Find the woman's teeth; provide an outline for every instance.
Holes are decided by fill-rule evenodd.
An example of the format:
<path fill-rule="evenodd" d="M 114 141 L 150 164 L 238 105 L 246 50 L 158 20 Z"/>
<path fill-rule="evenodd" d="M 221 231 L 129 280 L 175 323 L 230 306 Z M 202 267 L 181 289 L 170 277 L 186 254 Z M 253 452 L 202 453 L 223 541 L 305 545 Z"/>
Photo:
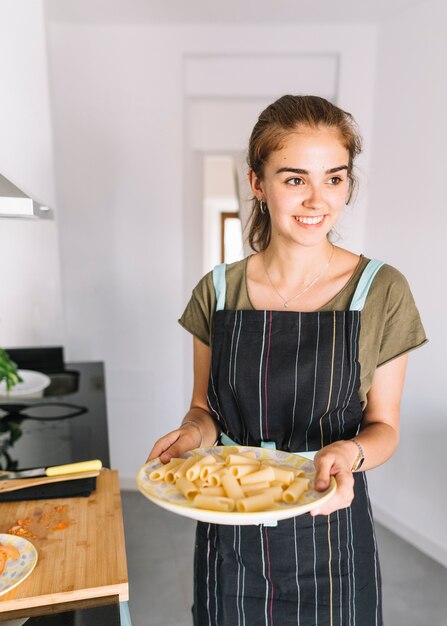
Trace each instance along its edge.
<path fill-rule="evenodd" d="M 319 223 L 323 220 L 324 216 L 312 217 L 305 217 L 295 216 L 295 219 L 299 222 L 306 224 L 317 224 Z"/>

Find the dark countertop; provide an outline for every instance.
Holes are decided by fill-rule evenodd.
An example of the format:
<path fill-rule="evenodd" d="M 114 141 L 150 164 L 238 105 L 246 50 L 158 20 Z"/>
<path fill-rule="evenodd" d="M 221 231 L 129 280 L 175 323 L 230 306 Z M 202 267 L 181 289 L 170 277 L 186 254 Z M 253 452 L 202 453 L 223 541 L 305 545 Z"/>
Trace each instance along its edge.
<path fill-rule="evenodd" d="M 105 467 L 110 467 L 104 371 L 103 362 L 78 362 L 65 364 L 64 371 L 56 373 L 79 372 L 79 377 L 75 374 L 76 384 L 71 393 L 45 396 L 37 399 L 22 399 L 18 398 L 13 401 L 0 399 L 0 468 L 5 469 L 20 469 L 31 467 L 54 465 L 99 458 Z M 64 418 L 60 418 L 76 410 L 58 406 L 58 403 L 65 403 L 87 409 L 83 414 Z M 24 407 L 18 412 L 11 411 L 11 403 Z M 49 390 L 53 389 L 57 392 L 56 386 L 52 384 Z M 11 439 L 17 436 L 16 440 L 11 445 Z"/>

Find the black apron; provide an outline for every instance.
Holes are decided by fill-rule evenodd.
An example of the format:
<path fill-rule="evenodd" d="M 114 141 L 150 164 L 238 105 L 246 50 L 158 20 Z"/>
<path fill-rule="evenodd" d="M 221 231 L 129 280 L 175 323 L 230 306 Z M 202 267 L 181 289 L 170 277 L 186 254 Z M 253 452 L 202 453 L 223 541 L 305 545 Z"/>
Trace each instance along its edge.
<path fill-rule="evenodd" d="M 326 516 L 313 517 L 309 514 L 278 522 L 277 526 L 226 526 L 199 522 L 196 533 L 194 599 L 193 613 L 195 626 L 382 626 L 380 570 L 373 521 L 364 472 L 354 476 L 354 499 L 351 506 Z M 357 310 L 297 313 L 288 311 L 222 310 L 225 297 L 220 294 L 214 320 L 211 369 L 208 393 L 209 407 L 224 433 L 240 445 L 259 446 L 267 441 L 275 443 L 277 449 L 296 452 L 313 451 L 339 439 L 350 439 L 358 433 L 362 418 L 362 410 L 358 393 L 360 377 L 358 346 L 361 312 Z M 370 285 L 379 267 L 371 261 L 365 270 L 353 299 L 362 308 Z"/>

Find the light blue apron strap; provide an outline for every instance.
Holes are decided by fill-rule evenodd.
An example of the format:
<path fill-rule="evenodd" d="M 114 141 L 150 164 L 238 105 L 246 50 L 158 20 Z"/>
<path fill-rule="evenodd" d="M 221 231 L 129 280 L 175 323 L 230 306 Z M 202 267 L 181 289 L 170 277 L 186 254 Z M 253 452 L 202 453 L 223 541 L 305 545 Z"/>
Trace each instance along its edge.
<path fill-rule="evenodd" d="M 372 283 L 378 271 L 384 263 L 382 261 L 373 259 L 369 261 L 362 274 L 352 299 L 349 311 L 359 311 L 363 310 L 368 293 Z"/>
<path fill-rule="evenodd" d="M 221 445 L 226 446 L 237 446 L 239 445 L 235 442 L 229 437 L 224 433 L 221 433 L 220 436 L 220 441 Z"/>
<path fill-rule="evenodd" d="M 309 451 L 297 452 L 298 455 L 313 461 L 316 454 L 317 454 L 318 450 L 314 451 Z"/>
<path fill-rule="evenodd" d="M 274 441 L 262 441 L 260 446 L 264 448 L 276 450 L 276 445 Z"/>
<path fill-rule="evenodd" d="M 119 606 L 120 608 L 120 620 L 121 626 L 132 626 L 130 614 L 128 604 L 128 602 L 120 602 Z"/>
<path fill-rule="evenodd" d="M 226 446 L 238 446 L 241 445 L 237 443 L 224 433 L 220 433 L 220 444 Z M 313 451 L 293 452 L 297 454 L 311 460 L 313 460 L 318 450 Z M 276 449 L 276 445 L 274 441 L 261 441 L 261 447 L 271 449 Z"/>
<path fill-rule="evenodd" d="M 224 263 L 214 267 L 212 273 L 213 281 L 216 297 L 216 311 L 224 310 L 225 306 L 226 292 L 226 264 Z"/>
<path fill-rule="evenodd" d="M 224 433 L 220 433 L 220 441 L 221 445 L 228 446 L 241 446 Z M 271 449 L 276 449 L 276 443 L 273 441 L 262 441 L 261 443 L 261 447 Z"/>

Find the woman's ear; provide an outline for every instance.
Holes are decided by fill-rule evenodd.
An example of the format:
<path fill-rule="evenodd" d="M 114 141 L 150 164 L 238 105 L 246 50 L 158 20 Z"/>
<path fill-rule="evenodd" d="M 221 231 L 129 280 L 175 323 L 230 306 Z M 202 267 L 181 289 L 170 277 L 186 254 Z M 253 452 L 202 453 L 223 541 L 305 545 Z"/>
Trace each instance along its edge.
<path fill-rule="evenodd" d="M 248 171 L 248 180 L 253 193 L 258 199 L 258 200 L 262 200 L 264 198 L 264 194 L 262 186 L 262 180 L 258 178 L 254 171 L 250 168 Z"/>

